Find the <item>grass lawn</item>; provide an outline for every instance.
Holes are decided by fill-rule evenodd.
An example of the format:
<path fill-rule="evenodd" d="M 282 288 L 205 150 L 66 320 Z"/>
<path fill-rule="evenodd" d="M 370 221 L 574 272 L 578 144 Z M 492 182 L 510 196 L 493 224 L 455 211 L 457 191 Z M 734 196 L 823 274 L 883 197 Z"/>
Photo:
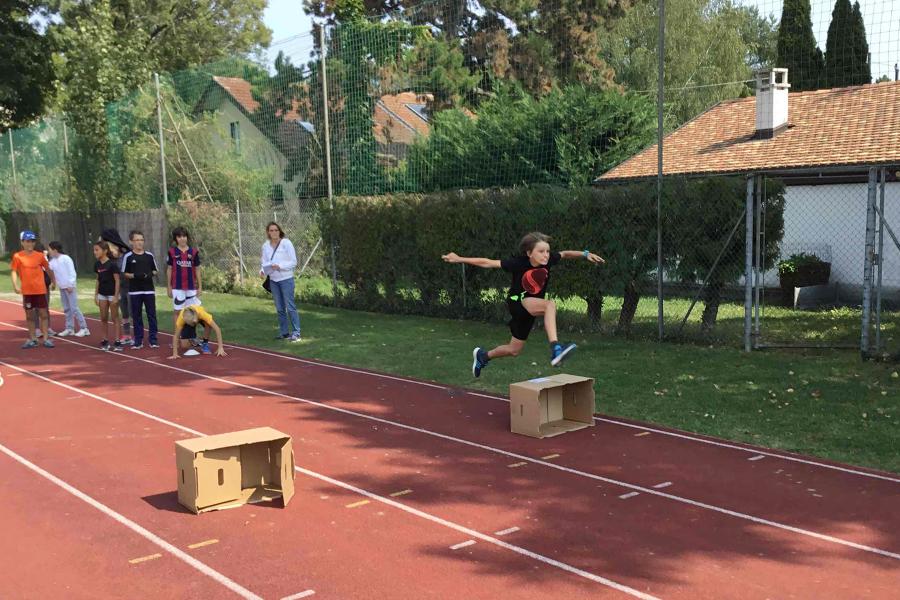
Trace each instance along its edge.
<path fill-rule="evenodd" d="M 900 364 L 862 362 L 856 351 L 769 351 L 746 354 L 733 347 L 630 341 L 602 333 L 570 336 L 580 347 L 564 367 L 567 372 L 596 378 L 599 412 L 666 425 L 691 431 L 900 473 Z M 271 339 L 276 330 L 276 317 L 271 301 L 233 295 L 204 293 L 204 304 L 221 324 L 227 340 L 292 353 L 296 355 L 505 394 L 509 383 L 552 373 L 544 332 L 537 329 L 521 357 L 492 362 L 477 381 L 470 376 L 471 349 L 476 345 L 493 345 L 509 339 L 505 326 L 473 322 L 359 312 L 300 304 L 304 341 L 300 344 L 287 344 Z M 804 330 L 822 332 L 823 337 L 852 325 L 853 316 L 837 311 L 801 314 Z M 94 282 L 81 276 L 82 310 L 95 315 L 96 309 L 90 298 Z M 733 328 L 743 308 L 724 304 L 721 313 L 723 328 Z M 13 299 L 7 262 L 0 269 L 0 298 Z M 786 310 L 778 308 L 771 317 L 787 330 L 792 326 Z M 160 325 L 165 329 L 172 325 L 166 309 Z M 59 309 L 58 292 L 54 292 L 53 307 Z"/>

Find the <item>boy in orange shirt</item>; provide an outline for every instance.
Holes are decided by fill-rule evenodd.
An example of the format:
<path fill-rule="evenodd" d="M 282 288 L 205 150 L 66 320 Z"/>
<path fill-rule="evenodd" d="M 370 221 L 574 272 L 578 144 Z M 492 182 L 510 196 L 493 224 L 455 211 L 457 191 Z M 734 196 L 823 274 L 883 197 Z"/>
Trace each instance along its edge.
<path fill-rule="evenodd" d="M 55 347 L 48 335 L 49 321 L 48 288 L 44 278 L 46 272 L 50 277 L 50 289 L 55 286 L 55 277 L 43 252 L 35 252 L 36 233 L 26 230 L 19 235 L 23 250 L 14 254 L 11 263 L 11 277 L 15 293 L 22 295 L 28 328 L 29 338 L 22 346 L 23 350 L 38 346 L 35 331 L 34 315 L 36 310 L 39 316 L 40 328 L 44 339 L 43 346 L 47 348 Z"/>

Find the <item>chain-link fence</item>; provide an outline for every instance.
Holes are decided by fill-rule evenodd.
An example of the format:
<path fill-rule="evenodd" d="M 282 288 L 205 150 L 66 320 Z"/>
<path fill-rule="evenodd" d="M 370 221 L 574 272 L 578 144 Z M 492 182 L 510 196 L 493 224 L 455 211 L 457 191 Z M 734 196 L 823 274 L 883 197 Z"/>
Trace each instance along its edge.
<path fill-rule="evenodd" d="M 644 0 L 599 5 L 558 0 L 528 5 L 433 0 L 398 3 L 396 12 L 334 13 L 329 2 L 314 6 L 318 25 L 253 57 L 238 57 L 157 76 L 105 109 L 103 139 L 79 134 L 78 115 L 60 115 L 27 129 L 7 132 L 0 154 L 0 200 L 4 212 L 68 209 L 85 215 L 168 206 L 166 224 L 186 224 L 201 243 L 214 280 L 225 290 L 254 287 L 266 223 L 278 221 L 296 246 L 304 278 L 322 280 L 323 301 L 393 311 L 502 320 L 505 278 L 439 263 L 443 252 L 496 257 L 515 252 L 517 238 L 535 228 L 554 235 L 554 247 L 598 251 L 609 260 L 602 270 L 569 265 L 553 280 L 564 327 L 646 337 L 748 344 L 752 347 L 818 345 L 900 349 L 895 330 L 900 283 L 890 224 L 900 231 L 900 111 L 896 63 L 900 58 L 900 7 L 888 0 L 874 0 L 851 6 L 848 0 Z M 662 150 L 653 144 L 666 132 Z"/>

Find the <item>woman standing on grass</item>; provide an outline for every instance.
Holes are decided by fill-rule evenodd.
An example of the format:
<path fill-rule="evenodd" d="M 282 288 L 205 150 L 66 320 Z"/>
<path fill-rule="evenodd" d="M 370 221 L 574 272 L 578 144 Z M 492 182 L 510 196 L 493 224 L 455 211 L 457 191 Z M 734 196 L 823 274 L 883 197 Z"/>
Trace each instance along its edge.
<path fill-rule="evenodd" d="M 295 303 L 295 291 L 294 270 L 297 265 L 296 253 L 293 245 L 276 222 L 270 222 L 267 226 L 267 240 L 262 246 L 260 275 L 264 278 L 268 277 L 273 298 L 278 316 L 280 333 L 275 339 L 287 339 L 292 342 L 299 342 L 301 338 L 300 318 Z"/>

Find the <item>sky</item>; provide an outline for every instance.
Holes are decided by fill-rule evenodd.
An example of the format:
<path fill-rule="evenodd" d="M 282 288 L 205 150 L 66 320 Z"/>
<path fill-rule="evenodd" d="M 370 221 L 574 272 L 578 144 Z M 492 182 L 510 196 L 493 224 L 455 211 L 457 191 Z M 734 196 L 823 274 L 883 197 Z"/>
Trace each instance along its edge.
<path fill-rule="evenodd" d="M 900 0 L 859 0 L 865 23 L 873 64 L 873 79 L 885 73 L 894 78 L 894 64 L 900 61 Z M 304 13 L 302 0 L 270 0 L 264 15 L 265 24 L 273 31 L 273 44 L 268 54 L 272 62 L 281 49 L 297 63 L 306 62 L 312 49 L 311 28 L 311 19 Z M 820 48 L 824 51 L 829 23 L 834 0 L 811 0 L 813 28 Z M 773 14 L 780 19 L 783 0 L 737 0 L 744 4 L 758 7 L 763 14 Z"/>

